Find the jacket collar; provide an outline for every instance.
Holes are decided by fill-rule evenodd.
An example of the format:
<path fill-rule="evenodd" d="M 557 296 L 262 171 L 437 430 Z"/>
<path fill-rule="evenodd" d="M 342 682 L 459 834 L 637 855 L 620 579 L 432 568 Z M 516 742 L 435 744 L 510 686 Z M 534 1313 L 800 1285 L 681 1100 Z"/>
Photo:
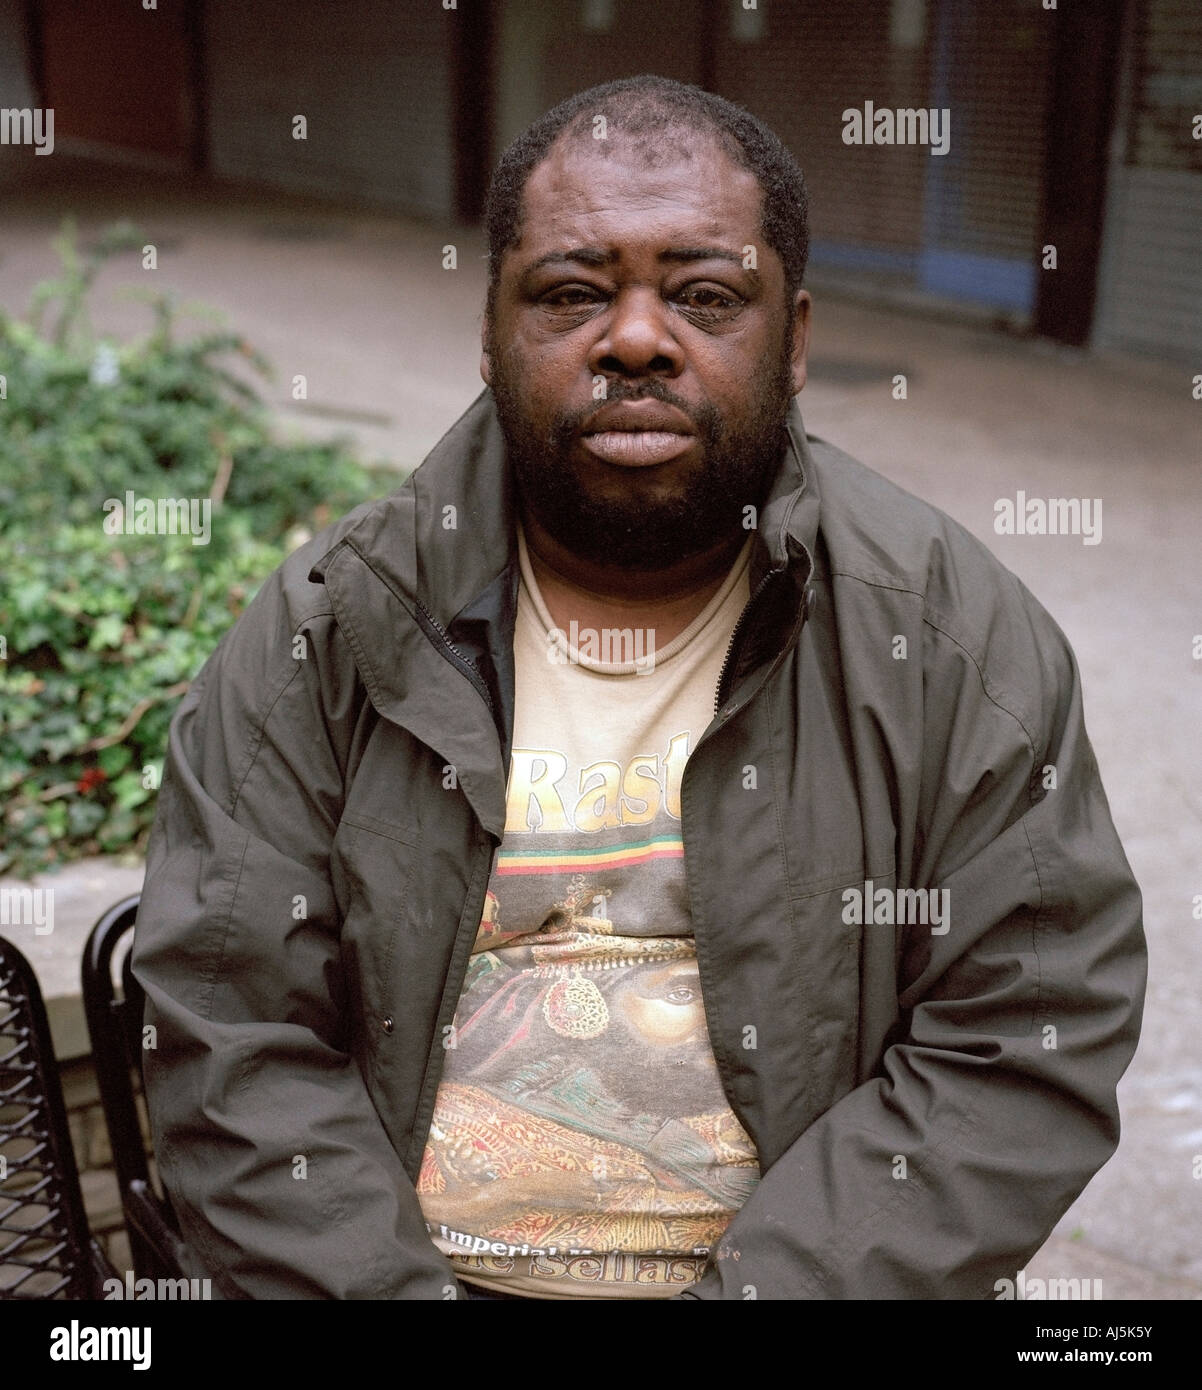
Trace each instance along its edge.
<path fill-rule="evenodd" d="M 435 749 L 454 772 L 486 830 L 501 838 L 513 714 L 513 633 L 518 587 L 514 491 L 506 451 L 491 392 L 485 388 L 399 490 L 369 507 L 336 531 L 337 540 L 310 571 L 310 580 L 325 583 L 339 624 L 350 645 L 371 700 L 378 712 Z M 809 581 L 820 513 L 815 471 L 796 397 L 787 414 L 788 446 L 758 520 L 751 572 L 753 592 L 769 570 L 789 574 L 793 596 Z M 778 647 L 787 635 L 778 623 L 767 648 Z M 784 606 L 787 628 L 798 605 L 791 597 Z"/>

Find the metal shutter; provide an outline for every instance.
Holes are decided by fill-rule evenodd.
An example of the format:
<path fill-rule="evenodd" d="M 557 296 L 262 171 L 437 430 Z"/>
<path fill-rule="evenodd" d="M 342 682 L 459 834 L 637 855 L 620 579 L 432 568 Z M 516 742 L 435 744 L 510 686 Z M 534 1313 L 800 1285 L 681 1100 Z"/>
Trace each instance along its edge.
<path fill-rule="evenodd" d="M 1095 347 L 1143 351 L 1197 361 L 1202 349 L 1202 142 L 1193 138 L 1193 122 L 1202 109 L 1202 9 L 1195 0 L 1149 0 L 1134 7 L 1128 39 L 1124 105 L 1111 167 Z"/>
<path fill-rule="evenodd" d="M 453 51 L 458 12 L 433 4 L 399 6 L 389 0 L 364 0 L 349 9 L 307 0 L 257 0 L 253 5 L 214 0 L 204 8 L 210 165 L 215 174 L 325 195 L 348 195 L 421 215 L 444 217 L 454 212 Z M 308 119 L 307 140 L 292 139 L 292 120 L 299 113 Z"/>
<path fill-rule="evenodd" d="M 1042 207 L 1045 125 L 1049 100 L 1054 18 L 1035 0 L 850 0 L 838 6 L 790 6 L 766 0 L 764 37 L 756 43 L 722 42 L 717 59 L 717 90 L 760 114 L 779 132 L 802 163 L 812 195 L 813 264 L 937 295 L 983 303 L 1023 317 L 1033 308 Z M 845 144 L 842 111 L 863 108 L 867 100 L 877 109 L 950 109 L 950 150 L 938 156 L 927 146 Z"/>
<path fill-rule="evenodd" d="M 890 7 L 875 0 L 851 0 L 838 6 L 793 5 L 763 0 L 764 18 L 759 39 L 738 38 L 738 0 L 730 0 L 715 56 L 715 90 L 746 107 L 771 126 L 796 156 L 806 176 L 811 202 L 811 264 L 913 282 L 921 250 L 923 186 L 929 154 L 918 148 L 844 144 L 842 111 L 872 100 L 877 107 L 914 107 L 926 105 L 930 54 L 930 23 L 904 43 L 892 43 Z"/>
<path fill-rule="evenodd" d="M 1038 0 L 945 1 L 940 7 L 929 105 L 951 110 L 951 147 L 948 156 L 930 159 L 927 180 L 921 286 L 934 292 L 977 300 L 1026 316 L 1034 307 L 1042 213 L 1046 126 L 1051 87 L 1054 13 L 1043 10 Z"/>

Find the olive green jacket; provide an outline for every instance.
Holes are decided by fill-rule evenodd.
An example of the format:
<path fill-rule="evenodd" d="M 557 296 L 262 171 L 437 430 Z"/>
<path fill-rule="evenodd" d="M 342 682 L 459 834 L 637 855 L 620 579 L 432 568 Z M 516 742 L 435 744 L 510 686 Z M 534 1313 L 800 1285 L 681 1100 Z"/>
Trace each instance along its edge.
<path fill-rule="evenodd" d="M 762 1179 L 683 1298 L 993 1298 L 995 1280 L 1014 1277 L 1118 1142 L 1117 1083 L 1135 1050 L 1146 980 L 1140 894 L 1117 837 L 1084 725 L 1078 671 L 1063 634 L 1026 589 L 959 525 L 820 440 L 807 439 L 795 401 L 780 469 L 755 531 L 751 600 L 733 637 L 710 725 L 687 762 L 681 798 L 685 865 L 710 1039 L 728 1101 L 758 1149 Z M 512 484 L 490 392 L 484 391 L 397 493 L 354 512 L 288 558 L 219 645 L 175 715 L 133 957 L 157 1035 L 145 1067 L 157 1160 L 192 1251 L 225 1296 L 445 1299 L 460 1291 L 424 1225 L 414 1188 L 453 1018 L 502 828 L 513 709 L 512 639 L 518 587 Z M 906 889 L 946 890 L 946 924 L 921 921 L 923 897 Z M 868 922 L 853 908 L 870 880 Z"/>

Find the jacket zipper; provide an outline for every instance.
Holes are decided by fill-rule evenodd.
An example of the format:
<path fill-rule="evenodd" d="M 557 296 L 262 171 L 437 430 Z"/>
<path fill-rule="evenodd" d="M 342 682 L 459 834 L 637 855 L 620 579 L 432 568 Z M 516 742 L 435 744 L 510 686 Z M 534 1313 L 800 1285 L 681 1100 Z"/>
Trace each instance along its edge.
<path fill-rule="evenodd" d="M 452 662 L 468 679 L 481 696 L 496 722 L 496 710 L 487 687 L 470 659 L 452 643 L 446 630 L 428 611 L 419 600 L 416 604 L 423 629 L 432 629 L 440 641 L 442 648 Z"/>
<path fill-rule="evenodd" d="M 731 669 L 733 656 L 750 614 L 768 584 L 780 571 L 775 568 L 765 572 L 737 621 L 731 636 L 720 673 L 715 695 L 714 710 L 715 717 L 719 714 L 724 698 L 724 688 Z"/>

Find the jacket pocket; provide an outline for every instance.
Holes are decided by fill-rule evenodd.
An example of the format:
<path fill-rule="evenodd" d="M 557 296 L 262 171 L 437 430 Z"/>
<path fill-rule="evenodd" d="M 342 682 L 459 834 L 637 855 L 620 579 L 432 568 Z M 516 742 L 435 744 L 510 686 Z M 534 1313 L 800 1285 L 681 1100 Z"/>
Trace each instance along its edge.
<path fill-rule="evenodd" d="M 789 898 L 789 908 L 801 1005 L 808 1051 L 807 1125 L 856 1085 L 856 1062 L 861 1021 L 861 926 L 846 920 L 844 890 L 862 887 L 863 871 L 857 867 L 823 879 Z"/>
<path fill-rule="evenodd" d="M 396 996 L 392 984 L 398 939 L 410 922 L 413 880 L 421 855 L 421 836 L 418 826 L 390 822 L 358 811 L 344 816 L 334 837 L 331 870 L 342 918 L 341 954 L 355 1055 L 372 1059 L 380 1040 L 395 1029 L 387 1001 Z"/>

